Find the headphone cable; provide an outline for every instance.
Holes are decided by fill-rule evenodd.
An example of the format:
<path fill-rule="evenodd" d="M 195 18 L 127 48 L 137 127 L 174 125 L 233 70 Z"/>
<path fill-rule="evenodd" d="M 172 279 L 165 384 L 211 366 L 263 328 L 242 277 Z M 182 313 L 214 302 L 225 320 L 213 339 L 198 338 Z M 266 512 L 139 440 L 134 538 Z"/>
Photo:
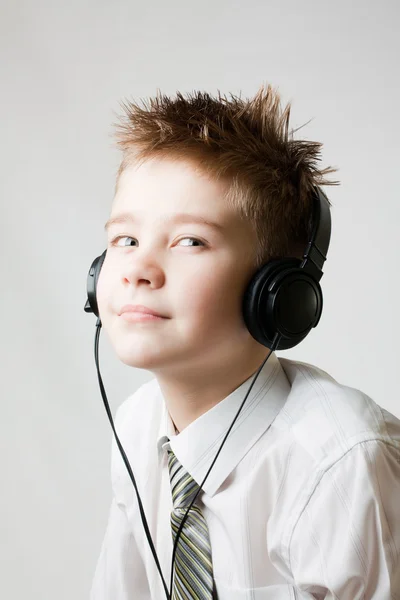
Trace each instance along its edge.
<path fill-rule="evenodd" d="M 125 452 L 116 432 L 112 416 L 107 399 L 99 368 L 99 355 L 98 351 L 100 330 L 102 326 L 100 318 L 97 318 L 96 324 L 95 343 L 94 353 L 100 389 L 108 417 L 110 421 L 118 447 L 120 451 L 133 484 L 137 495 L 140 513 L 147 538 L 151 550 L 159 573 L 162 581 L 167 600 L 171 600 L 173 581 L 173 567 L 177 544 L 181 531 L 190 509 L 208 476 L 234 424 L 255 382 L 262 368 L 278 345 L 281 337 L 279 333 L 274 336 L 272 345 L 270 351 L 259 368 L 238 410 L 210 467 L 189 506 L 182 520 L 175 538 L 172 555 L 170 589 L 169 593 L 164 579 L 156 552 L 151 537 L 142 503 L 137 487 L 135 479 Z"/>

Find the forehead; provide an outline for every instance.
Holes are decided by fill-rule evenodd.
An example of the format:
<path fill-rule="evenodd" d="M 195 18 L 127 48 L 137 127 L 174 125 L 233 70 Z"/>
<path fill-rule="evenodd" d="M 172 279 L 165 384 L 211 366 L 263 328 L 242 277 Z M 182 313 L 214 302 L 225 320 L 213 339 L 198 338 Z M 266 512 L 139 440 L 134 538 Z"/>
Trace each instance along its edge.
<path fill-rule="evenodd" d="M 168 226 L 183 223 L 191 224 L 195 222 L 191 217 L 211 222 L 215 226 L 209 231 L 214 231 L 224 238 L 227 243 L 239 249 L 243 256 L 248 252 L 252 253 L 254 244 L 254 230 L 249 220 L 243 220 L 225 196 L 229 191 L 230 182 L 226 180 L 217 181 L 204 175 L 198 167 L 190 162 L 162 159 L 149 159 L 139 165 L 130 165 L 120 175 L 110 217 L 106 224 L 105 230 L 111 220 L 122 215 L 129 221 L 139 224 L 143 223 L 155 228 L 164 223 Z"/>
<path fill-rule="evenodd" d="M 170 212 L 189 213 L 196 211 L 200 215 L 216 219 L 232 219 L 236 216 L 225 197 L 230 185 L 225 181 L 217 181 L 201 173 L 195 165 L 188 162 L 152 158 L 142 163 L 128 166 L 120 175 L 113 203 L 113 212 L 139 211 L 143 213 L 157 211 L 158 216 Z"/>

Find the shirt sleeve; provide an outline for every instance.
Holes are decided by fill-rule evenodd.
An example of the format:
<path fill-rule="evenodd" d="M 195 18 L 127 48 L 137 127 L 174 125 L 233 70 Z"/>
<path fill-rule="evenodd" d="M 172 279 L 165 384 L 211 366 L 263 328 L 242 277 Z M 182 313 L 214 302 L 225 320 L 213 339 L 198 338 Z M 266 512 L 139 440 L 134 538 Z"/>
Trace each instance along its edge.
<path fill-rule="evenodd" d="M 90 600 L 148 600 L 150 596 L 149 588 L 142 559 L 140 555 L 133 535 L 130 529 L 124 506 L 118 505 L 114 496 L 110 508 L 107 526 L 91 587 Z"/>
<path fill-rule="evenodd" d="M 368 440 L 355 445 L 324 473 L 295 525 L 290 544 L 290 567 L 296 587 L 300 590 L 311 593 L 319 600 L 400 600 L 400 447 L 381 440 Z"/>

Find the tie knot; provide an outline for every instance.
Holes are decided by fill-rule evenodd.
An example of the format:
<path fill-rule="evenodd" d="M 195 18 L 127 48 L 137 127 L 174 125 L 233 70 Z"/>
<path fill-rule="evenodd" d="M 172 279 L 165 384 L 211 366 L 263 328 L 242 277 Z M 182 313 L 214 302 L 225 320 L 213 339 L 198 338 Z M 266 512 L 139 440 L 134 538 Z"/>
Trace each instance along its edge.
<path fill-rule="evenodd" d="M 173 505 L 174 509 L 188 507 L 191 503 L 199 488 L 199 485 L 183 467 L 178 460 L 172 450 L 168 450 L 168 464 L 172 495 Z"/>

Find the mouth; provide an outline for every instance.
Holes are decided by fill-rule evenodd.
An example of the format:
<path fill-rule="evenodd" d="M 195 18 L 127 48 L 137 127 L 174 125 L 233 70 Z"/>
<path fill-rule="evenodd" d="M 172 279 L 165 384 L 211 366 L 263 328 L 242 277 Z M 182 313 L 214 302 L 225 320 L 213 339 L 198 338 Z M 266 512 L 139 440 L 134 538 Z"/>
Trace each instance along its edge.
<path fill-rule="evenodd" d="M 120 315 L 120 318 L 130 322 L 148 322 L 163 321 L 167 319 L 166 317 L 162 317 L 157 315 L 153 315 L 148 313 L 144 313 L 135 311 L 126 311 Z"/>
<path fill-rule="evenodd" d="M 154 310 L 143 305 L 134 305 L 128 304 L 123 306 L 119 314 L 122 316 L 128 314 L 136 314 L 152 316 L 159 318 L 168 318 L 160 314 Z"/>

